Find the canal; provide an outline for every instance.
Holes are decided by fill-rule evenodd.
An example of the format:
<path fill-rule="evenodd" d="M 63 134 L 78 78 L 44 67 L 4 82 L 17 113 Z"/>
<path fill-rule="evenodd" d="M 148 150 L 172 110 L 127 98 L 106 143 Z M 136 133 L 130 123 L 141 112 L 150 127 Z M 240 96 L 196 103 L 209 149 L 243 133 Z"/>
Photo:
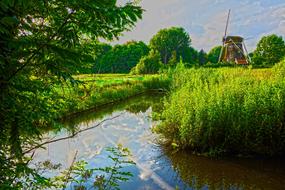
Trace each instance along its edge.
<path fill-rule="evenodd" d="M 48 160 L 55 164 L 61 164 L 63 169 L 69 167 L 76 153 L 76 160 L 85 160 L 90 168 L 99 167 L 104 167 L 111 164 L 105 147 L 113 147 L 120 144 L 129 149 L 132 155 L 131 158 L 137 165 L 128 166 L 125 170 L 130 171 L 134 176 L 128 181 L 120 184 L 120 189 L 130 189 L 134 190 L 149 189 L 256 189 L 285 189 L 285 167 L 284 160 L 278 159 L 255 159 L 235 158 L 213 159 L 200 156 L 192 155 L 188 152 L 175 152 L 167 150 L 159 143 L 160 137 L 151 130 L 158 122 L 152 120 L 153 111 L 159 112 L 162 109 L 161 104 L 164 97 L 160 94 L 147 94 L 115 104 L 108 105 L 96 110 L 91 110 L 66 118 L 64 124 L 66 127 L 57 131 L 52 131 L 45 135 L 45 139 L 58 139 L 66 137 L 78 132 L 74 137 L 52 143 L 46 145 L 44 149 L 38 149 L 34 156 L 33 163 L 42 162 Z M 49 176 L 58 175 L 60 171 L 50 171 L 44 175 Z"/>

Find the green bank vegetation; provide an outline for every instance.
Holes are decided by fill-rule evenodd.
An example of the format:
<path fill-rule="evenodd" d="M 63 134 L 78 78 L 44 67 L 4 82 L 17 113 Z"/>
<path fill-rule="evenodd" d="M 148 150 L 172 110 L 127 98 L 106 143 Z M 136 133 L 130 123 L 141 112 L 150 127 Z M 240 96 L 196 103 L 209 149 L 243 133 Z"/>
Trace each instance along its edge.
<path fill-rule="evenodd" d="M 166 75 L 147 75 L 149 76 L 137 75 L 107 74 L 103 75 L 104 74 L 96 75 L 93 74 L 89 75 L 78 75 L 73 77 L 77 79 L 77 83 L 73 85 L 69 83 L 63 84 L 65 85 L 60 84 L 54 87 L 51 93 L 48 98 L 50 104 L 49 117 L 54 113 L 53 119 L 60 118 L 67 115 L 83 111 L 89 109 L 99 107 L 103 105 L 112 103 L 132 97 L 149 91 L 162 90 L 167 90 L 170 82 Z"/>
<path fill-rule="evenodd" d="M 186 148 L 199 153 L 206 153 L 209 155 L 236 154 L 277 156 L 285 153 L 285 64 L 285 60 L 270 69 L 227 68 L 214 69 L 210 68 L 186 69 L 180 64 L 173 75 L 172 87 L 170 96 L 164 101 L 164 109 L 161 115 L 162 123 L 156 127 L 156 131 L 160 133 L 176 148 Z"/>

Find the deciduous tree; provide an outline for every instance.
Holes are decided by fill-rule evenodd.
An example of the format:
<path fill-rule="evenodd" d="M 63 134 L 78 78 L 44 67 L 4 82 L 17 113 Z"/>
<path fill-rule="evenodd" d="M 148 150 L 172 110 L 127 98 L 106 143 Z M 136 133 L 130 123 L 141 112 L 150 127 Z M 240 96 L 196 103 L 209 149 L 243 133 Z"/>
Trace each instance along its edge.
<path fill-rule="evenodd" d="M 206 64 L 208 59 L 207 56 L 206 52 L 202 49 L 202 50 L 199 51 L 198 56 L 198 61 L 199 65 L 203 65 Z"/>
<path fill-rule="evenodd" d="M 208 56 L 208 61 L 214 64 L 218 63 L 219 62 L 219 58 L 222 48 L 222 46 L 217 46 L 213 48 L 209 51 Z"/>
<path fill-rule="evenodd" d="M 186 59 L 191 43 L 191 39 L 189 35 L 183 28 L 179 27 L 171 27 L 173 28 L 163 29 L 161 30 L 155 35 L 153 37 L 150 41 L 150 48 L 154 50 L 159 52 L 161 56 L 161 59 L 162 63 L 167 64 L 172 56 L 172 52 L 176 51 L 177 57 L 182 57 L 184 61 Z"/>
<path fill-rule="evenodd" d="M 274 34 L 272 35 L 266 36 L 262 37 L 262 38 L 259 42 L 256 49 L 253 54 L 253 63 L 257 65 L 273 65 L 281 61 L 282 59 L 285 55 L 285 44 L 283 38 Z"/>
<path fill-rule="evenodd" d="M 66 81 L 74 82 L 72 75 L 75 69 L 93 57 L 83 50 L 82 40 L 87 38 L 95 41 L 101 38 L 109 40 L 119 37 L 122 32 L 131 28 L 141 16 L 143 10 L 138 6 L 133 3 L 128 3 L 122 6 L 116 6 L 116 0 L 87 1 L 73 0 L 50 1 L 30 0 L 25 0 L 17 1 L 0 1 L 0 86 L 1 88 L 0 97 L 0 183 L 1 189 L 11 189 L 12 187 L 21 188 L 21 184 L 14 182 L 18 178 L 23 177 L 23 174 L 28 174 L 30 170 L 24 167 L 22 148 L 31 145 L 36 140 L 39 135 L 41 130 L 52 125 L 56 116 L 56 105 L 52 105 L 46 95 L 50 94 L 51 87 L 57 82 Z"/>
<path fill-rule="evenodd" d="M 148 54 L 149 50 L 148 46 L 143 42 L 141 41 L 139 42 L 133 41 L 126 43 L 122 45 L 116 45 L 109 51 L 106 54 L 102 55 L 101 59 L 99 59 L 97 64 L 95 65 L 95 69 L 94 69 L 96 73 L 129 73 L 132 68 L 136 66 L 141 58 L 146 55 Z"/>

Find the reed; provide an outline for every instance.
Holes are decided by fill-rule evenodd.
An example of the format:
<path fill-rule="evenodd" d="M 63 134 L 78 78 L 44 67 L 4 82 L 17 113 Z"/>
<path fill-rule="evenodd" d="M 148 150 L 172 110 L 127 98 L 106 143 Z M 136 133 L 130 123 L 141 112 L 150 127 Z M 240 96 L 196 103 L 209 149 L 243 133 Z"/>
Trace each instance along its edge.
<path fill-rule="evenodd" d="M 207 68 L 195 69 L 179 69 L 173 73 L 173 77 L 172 90 L 170 96 L 164 102 L 164 109 L 161 115 L 161 124 L 157 126 L 155 130 L 166 138 L 170 144 L 174 145 L 182 149 L 188 148 L 196 152 L 205 153 L 209 155 L 233 154 L 274 156 L 285 153 L 285 60 L 271 69 L 222 68 L 218 69 Z"/>

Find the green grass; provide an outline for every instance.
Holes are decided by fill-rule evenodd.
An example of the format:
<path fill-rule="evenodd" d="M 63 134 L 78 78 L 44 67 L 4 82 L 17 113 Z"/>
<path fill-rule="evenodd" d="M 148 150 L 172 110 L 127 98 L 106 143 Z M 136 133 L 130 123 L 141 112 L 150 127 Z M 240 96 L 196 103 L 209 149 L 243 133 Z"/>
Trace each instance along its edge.
<path fill-rule="evenodd" d="M 211 68 L 191 69 L 186 69 L 180 68 L 173 74 L 172 89 L 170 96 L 164 103 L 164 110 L 161 116 L 162 122 L 155 130 L 168 139 L 168 143 L 180 148 L 186 148 L 196 152 L 203 153 L 210 155 L 232 154 L 255 155 L 266 155 L 271 156 L 285 154 L 285 61 L 271 69 L 224 68 L 216 69 Z"/>
<path fill-rule="evenodd" d="M 169 81 L 167 77 L 162 75 L 146 75 L 144 76 L 140 75 L 106 74 L 102 74 L 98 75 L 78 75 L 73 77 L 80 82 L 73 86 L 67 82 L 65 85 L 60 85 L 54 86 L 53 93 L 48 95 L 50 98 L 51 104 L 50 113 L 53 113 L 55 118 L 60 118 L 67 115 L 79 112 L 96 107 L 122 100 L 145 92 L 151 90 L 155 90 L 169 87 Z"/>
<path fill-rule="evenodd" d="M 85 75 L 78 75 L 74 76 L 74 78 L 83 82 L 96 82 L 96 84 L 100 86 L 117 84 L 122 84 L 126 82 L 134 82 L 143 81 L 146 77 L 142 75 L 137 75 L 119 74 L 87 74 Z M 152 77 L 156 76 L 154 75 L 150 76 Z M 148 77 L 150 77 L 149 75 Z"/>

